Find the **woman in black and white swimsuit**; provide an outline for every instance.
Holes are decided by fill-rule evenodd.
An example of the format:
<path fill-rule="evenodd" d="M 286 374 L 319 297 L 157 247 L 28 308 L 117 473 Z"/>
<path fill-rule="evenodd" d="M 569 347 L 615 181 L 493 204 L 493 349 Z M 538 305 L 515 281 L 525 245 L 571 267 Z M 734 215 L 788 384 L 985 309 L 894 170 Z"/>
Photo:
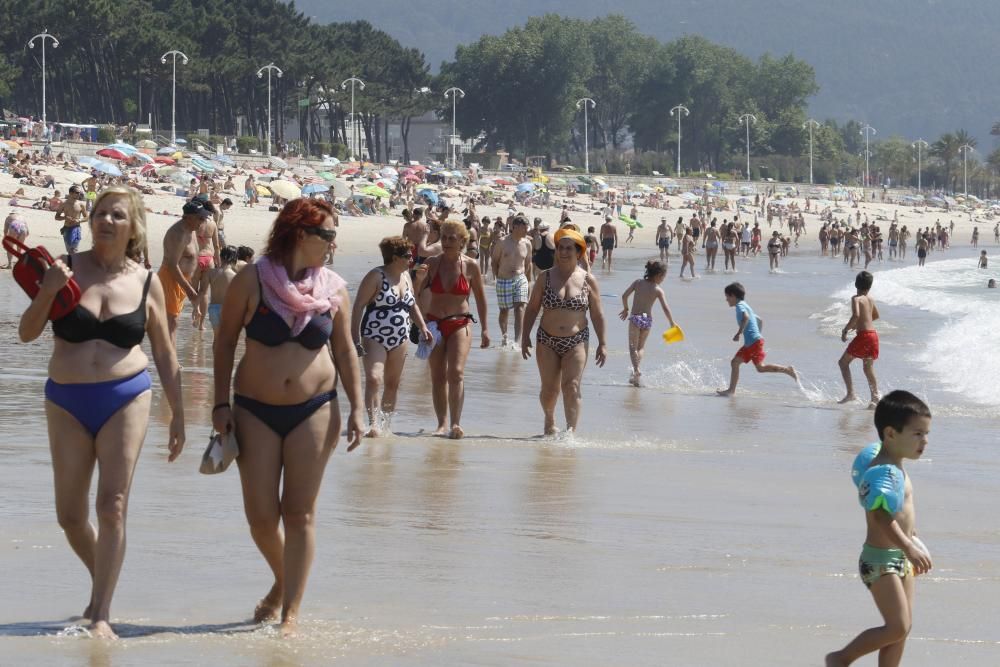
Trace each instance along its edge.
<path fill-rule="evenodd" d="M 406 343 L 409 336 L 411 317 L 421 331 L 425 340 L 429 340 L 430 336 L 415 300 L 412 283 L 407 269 L 412 256 L 411 244 L 401 236 L 383 238 L 379 245 L 385 265 L 372 269 L 361 282 L 353 305 L 352 332 L 354 341 L 365 367 L 365 402 L 370 425 L 365 437 L 377 437 L 383 427 L 388 429 L 391 416 L 395 408 L 397 392 L 407 352 Z"/>

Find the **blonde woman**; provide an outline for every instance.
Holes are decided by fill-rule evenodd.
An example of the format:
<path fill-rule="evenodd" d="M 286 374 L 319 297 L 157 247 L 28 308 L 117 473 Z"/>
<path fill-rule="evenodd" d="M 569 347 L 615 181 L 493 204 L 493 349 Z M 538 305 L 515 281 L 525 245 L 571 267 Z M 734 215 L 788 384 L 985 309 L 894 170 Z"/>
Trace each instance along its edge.
<path fill-rule="evenodd" d="M 185 442 L 180 370 L 167 327 L 164 293 L 157 276 L 128 257 L 145 244 L 145 211 L 140 194 L 122 185 L 103 190 L 95 201 L 89 217 L 93 248 L 57 260 L 44 276 L 39 293 L 21 317 L 19 335 L 23 342 L 35 341 L 46 326 L 53 299 L 72 277 L 83 292 L 79 306 L 52 324 L 54 344 L 45 391 L 45 405 L 54 475 L 57 518 L 71 547 L 88 570 L 92 586 L 88 605 L 83 613 L 94 637 L 115 638 L 110 622 L 110 605 L 125 553 L 125 523 L 133 473 L 146 434 L 152 394 L 147 357 L 140 345 L 148 333 L 153 357 L 172 415 L 169 428 L 168 461 L 176 460 Z M 96 504 L 97 530 L 89 523 L 89 491 L 95 463 L 99 471 Z"/>

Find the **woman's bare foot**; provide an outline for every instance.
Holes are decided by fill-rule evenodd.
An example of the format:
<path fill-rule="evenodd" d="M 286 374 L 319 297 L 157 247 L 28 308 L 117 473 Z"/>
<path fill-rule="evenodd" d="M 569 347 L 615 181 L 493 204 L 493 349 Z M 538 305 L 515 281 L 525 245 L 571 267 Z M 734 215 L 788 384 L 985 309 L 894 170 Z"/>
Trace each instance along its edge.
<path fill-rule="evenodd" d="M 100 621 L 96 621 L 90 625 L 88 629 L 90 632 L 92 637 L 96 639 L 117 640 L 118 638 L 107 621 L 102 620 Z"/>
<path fill-rule="evenodd" d="M 364 435 L 364 437 L 369 438 L 375 438 L 380 436 L 380 431 L 375 427 L 371 427 Z"/>
<path fill-rule="evenodd" d="M 444 425 L 440 425 L 433 433 L 432 435 L 439 436 L 444 436 L 448 435 L 448 429 Z"/>
<path fill-rule="evenodd" d="M 720 396 L 726 397 L 731 396 L 735 393 L 735 389 L 727 389 L 723 390 L 717 390 L 717 395 Z"/>
<path fill-rule="evenodd" d="M 277 619 L 281 608 L 281 604 L 282 592 L 276 583 L 266 596 L 260 600 L 255 608 L 253 619 L 255 623 L 262 623 Z"/>
<path fill-rule="evenodd" d="M 457 424 L 452 426 L 448 436 L 451 439 L 462 439 L 464 436 L 464 430 Z"/>
<path fill-rule="evenodd" d="M 298 631 L 297 618 L 290 616 L 281 622 L 279 627 L 279 631 L 282 638 L 289 639 L 297 637 Z"/>
<path fill-rule="evenodd" d="M 849 393 L 842 399 L 838 401 L 838 404 L 844 404 L 855 401 L 857 397 L 853 393 Z"/>

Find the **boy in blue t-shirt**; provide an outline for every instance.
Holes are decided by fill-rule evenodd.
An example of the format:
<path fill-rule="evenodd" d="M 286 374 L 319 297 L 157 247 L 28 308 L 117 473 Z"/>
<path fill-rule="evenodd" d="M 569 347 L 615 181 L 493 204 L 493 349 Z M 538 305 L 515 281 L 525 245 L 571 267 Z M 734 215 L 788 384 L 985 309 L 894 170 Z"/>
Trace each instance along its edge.
<path fill-rule="evenodd" d="M 736 308 L 736 317 L 740 328 L 732 340 L 737 343 L 742 335 L 744 344 L 736 353 L 731 362 L 731 375 L 729 388 L 716 391 L 721 396 L 729 396 L 735 393 L 739 378 L 740 365 L 752 362 L 759 373 L 784 373 L 797 381 L 797 375 L 793 366 L 782 366 L 763 363 L 765 357 L 764 342 L 760 332 L 763 322 L 744 300 L 746 290 L 738 281 L 725 286 L 724 291 L 728 305 Z"/>

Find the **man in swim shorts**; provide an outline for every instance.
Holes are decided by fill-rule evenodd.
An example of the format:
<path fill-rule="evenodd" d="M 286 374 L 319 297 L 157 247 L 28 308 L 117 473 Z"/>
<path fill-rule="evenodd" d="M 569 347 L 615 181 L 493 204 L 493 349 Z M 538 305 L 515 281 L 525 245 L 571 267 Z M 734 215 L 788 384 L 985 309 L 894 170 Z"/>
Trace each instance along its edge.
<path fill-rule="evenodd" d="M 513 218 L 511 225 L 511 233 L 500 241 L 493 244 L 491 259 L 496 277 L 496 289 L 499 311 L 499 324 L 502 336 L 502 347 L 508 346 L 508 312 L 514 309 L 514 344 L 519 345 L 524 313 L 529 294 L 528 284 L 532 269 L 532 255 L 533 245 L 528 236 L 528 221 L 526 217 L 519 215 Z"/>
<path fill-rule="evenodd" d="M 617 248 L 618 244 L 618 239 L 617 230 L 610 215 L 605 215 L 605 220 L 600 229 L 600 235 L 602 251 L 602 266 L 610 270 L 612 265 L 612 258 L 613 250 Z"/>
<path fill-rule="evenodd" d="M 857 332 L 855 337 L 842 355 L 838 363 L 846 386 L 847 394 L 838 402 L 842 404 L 855 400 L 850 364 L 855 359 L 862 359 L 864 373 L 870 387 L 871 397 L 869 408 L 874 409 L 879 400 L 877 381 L 874 371 L 874 362 L 879 357 L 879 339 L 872 323 L 880 317 L 875 303 L 869 294 L 873 281 L 873 275 L 865 270 L 856 275 L 855 285 L 857 292 L 851 299 L 851 318 L 842 330 L 842 341 L 846 343 L 848 332 L 853 329 Z"/>
<path fill-rule="evenodd" d="M 659 250 L 659 258 L 666 264 L 668 260 L 669 249 L 673 235 L 673 231 L 667 223 L 666 217 L 661 217 L 660 223 L 656 230 L 656 244 Z"/>
<path fill-rule="evenodd" d="M 67 254 L 75 254 L 82 237 L 81 230 L 81 225 L 87 216 L 87 206 L 83 200 L 83 194 L 79 186 L 73 185 L 69 190 L 67 197 L 60 208 L 55 213 L 55 220 L 64 222 L 61 231 Z"/>
<path fill-rule="evenodd" d="M 167 230 L 163 243 L 163 262 L 158 272 L 165 294 L 168 327 L 172 342 L 176 344 L 177 320 L 183 308 L 185 299 L 190 299 L 194 304 L 198 297 L 198 292 L 192 283 L 198 264 L 198 245 L 196 233 L 202 223 L 214 214 L 203 203 L 195 198 L 184 205 L 182 218 Z"/>

